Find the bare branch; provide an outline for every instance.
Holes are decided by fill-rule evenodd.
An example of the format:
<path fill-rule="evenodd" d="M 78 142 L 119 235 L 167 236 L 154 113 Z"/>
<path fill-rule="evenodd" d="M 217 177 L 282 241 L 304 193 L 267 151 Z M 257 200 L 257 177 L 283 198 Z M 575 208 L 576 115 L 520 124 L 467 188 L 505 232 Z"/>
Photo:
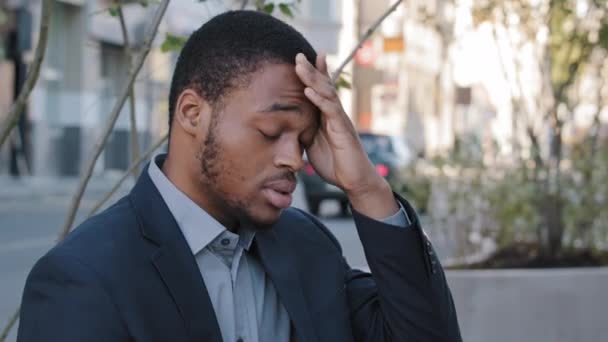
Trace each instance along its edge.
<path fill-rule="evenodd" d="M 135 99 L 134 86 L 132 85 L 129 91 L 129 104 L 131 135 L 131 159 L 136 161 L 139 157 L 139 153 L 140 151 L 138 138 L 135 105 Z M 122 33 L 125 53 L 129 67 L 132 67 L 133 53 L 131 49 L 130 42 L 122 7 L 118 2 L 117 11 Z M 137 168 L 133 170 L 133 176 L 136 180 L 138 176 L 138 170 Z"/>
<path fill-rule="evenodd" d="M 574 62 L 571 62 L 575 52 L 575 42 L 582 33 L 578 30 L 581 27 L 580 22 L 575 16 L 574 30 L 569 40 L 568 50 L 565 55 L 569 70 L 567 79 L 553 91 L 554 100 L 557 106 L 562 100 L 565 92 L 575 80 L 578 75 L 578 70 L 585 59 L 586 61 L 593 49 L 589 48 L 583 48 L 578 57 Z M 558 117 L 557 116 L 557 111 L 553 111 L 554 115 L 554 121 L 559 125 L 561 125 Z M 586 9 L 585 18 L 589 14 L 590 8 Z"/>
<path fill-rule="evenodd" d="M 34 58 L 29 71 L 23 88 L 8 114 L 5 121 L 2 125 L 0 139 L 0 148 L 12 130 L 17 124 L 25 106 L 25 104 L 33 88 L 37 81 L 39 74 L 41 65 L 44 59 L 47 44 L 50 19 L 53 0 L 43 0 L 42 4 L 40 30 Z M 13 314 L 0 335 L 0 342 L 4 342 L 18 319 L 20 314 L 20 306 Z"/>
<path fill-rule="evenodd" d="M 247 0 L 243 0 L 240 8 L 242 10 L 244 10 L 248 4 L 249 1 Z"/>
<path fill-rule="evenodd" d="M 533 156 L 535 163 L 539 168 L 544 166 L 544 164 L 543 160 L 541 156 L 541 151 L 539 142 L 537 137 L 531 125 L 526 126 L 526 132 L 532 144 Z"/>
<path fill-rule="evenodd" d="M 147 35 L 142 48 L 134 65 L 131 65 L 127 83 L 123 88 L 120 97 L 109 116 L 109 118 L 103 133 L 98 142 L 96 143 L 93 157 L 89 161 L 87 167 L 80 180 L 77 191 L 72 200 L 69 213 L 63 228 L 60 232 L 57 240 L 60 241 L 69 233 L 85 189 L 92 174 L 93 169 L 98 158 L 112 130 L 120 112 L 124 104 L 137 75 L 143 64 L 148 54 L 160 23 L 168 6 L 169 0 L 163 0 L 159 5 L 154 17 L 151 28 Z M 0 336 L 0 342 L 4 342 L 19 316 L 21 307 L 19 307 L 11 318 Z M 138 166 L 142 160 L 138 160 Z M 127 175 L 133 171 L 130 169 Z M 45 3 L 51 0 L 45 0 Z M 140 159 L 144 159 L 143 155 Z"/>
<path fill-rule="evenodd" d="M 120 113 L 120 111 L 127 99 L 129 91 L 149 52 L 160 23 L 168 6 L 169 0 L 163 0 L 159 5 L 152 22 L 150 29 L 144 41 L 142 49 L 139 53 L 137 59 L 134 64 L 130 69 L 128 76 L 128 80 L 121 90 L 121 95 L 112 110 L 102 134 L 95 145 L 93 155 L 87 164 L 82 175 L 76 192 L 71 203 L 69 212 L 62 230 L 59 236 L 59 240 L 63 239 L 70 231 L 80 204 L 82 197 L 92 173 L 97 160 L 101 153 Z"/>
<path fill-rule="evenodd" d="M 129 97 L 130 119 L 130 129 L 131 155 L 131 159 L 135 160 L 139 157 L 140 151 L 138 137 L 136 116 L 135 107 L 135 98 L 133 86 L 129 91 Z M 133 171 L 133 176 L 136 180 L 139 175 L 138 168 Z"/>
<path fill-rule="evenodd" d="M 387 17 L 401 4 L 402 0 L 399 0 L 390 7 L 387 10 L 382 16 L 378 18 L 374 24 L 367 30 L 356 46 L 349 55 L 341 64 L 332 74 L 332 81 L 334 84 L 339 77 L 345 67 L 354 57 L 356 53 L 361 47 L 371 36 L 374 32 Z"/>
<path fill-rule="evenodd" d="M 161 145 L 167 141 L 168 137 L 168 133 L 167 133 L 147 150 L 143 155 L 133 162 L 129 168 L 121 178 L 103 198 L 93 207 L 88 216 L 89 217 L 93 216 L 114 194 L 120 187 L 124 181 L 128 178 L 131 173 L 139 167 L 141 163 L 149 159 L 149 158 Z"/>
<path fill-rule="evenodd" d="M 40 30 L 34 58 L 23 87 L 16 101 L 11 108 L 0 128 L 0 147 L 3 145 L 12 129 L 16 126 L 22 113 L 31 92 L 38 79 L 40 70 L 45 54 L 47 44 L 50 19 L 53 0 L 44 0 L 42 3 Z"/>
<path fill-rule="evenodd" d="M 5 327 L 0 335 L 0 342 L 4 342 L 12 328 L 18 319 L 20 314 L 20 306 L 13 314 L 9 320 L 8 324 Z"/>

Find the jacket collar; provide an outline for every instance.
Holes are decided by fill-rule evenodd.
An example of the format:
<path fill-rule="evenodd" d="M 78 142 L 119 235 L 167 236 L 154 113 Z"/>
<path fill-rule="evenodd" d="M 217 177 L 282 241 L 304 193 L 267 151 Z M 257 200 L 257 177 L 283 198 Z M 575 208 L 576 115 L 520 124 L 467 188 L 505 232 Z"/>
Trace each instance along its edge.
<path fill-rule="evenodd" d="M 147 172 L 143 172 L 130 194 L 130 199 L 139 220 L 142 235 L 157 246 L 151 256 L 151 261 L 162 279 L 173 299 L 185 323 L 192 341 L 201 341 L 222 342 L 221 334 L 209 295 L 193 255 L 175 220 L 149 176 Z"/>
<path fill-rule="evenodd" d="M 209 295 L 193 255 L 183 234 L 158 190 L 150 178 L 147 172 L 143 172 L 130 195 L 131 202 L 137 214 L 140 224 L 141 234 L 158 247 L 151 256 L 151 260 L 174 300 L 185 322 L 193 341 L 222 342 L 221 334 Z M 278 222 L 269 230 L 256 232 L 252 249 L 258 254 L 266 272 L 274 284 L 279 296 L 289 315 L 300 341 L 306 342 L 318 340 L 302 286 L 302 279 L 295 266 L 293 251 L 279 241 L 275 231 L 288 229 L 291 222 L 289 213 L 284 212 Z"/>
<path fill-rule="evenodd" d="M 303 279 L 296 265 L 293 249 L 283 243 L 278 237 L 277 231 L 289 229 L 289 224 L 293 225 L 292 216 L 285 210 L 279 220 L 270 230 L 257 232 L 254 241 L 255 251 L 259 256 L 268 276 L 270 277 L 277 290 L 279 297 L 287 311 L 300 341 L 318 341 L 313 322 L 309 309 L 309 304 L 306 299 L 302 284 Z"/>

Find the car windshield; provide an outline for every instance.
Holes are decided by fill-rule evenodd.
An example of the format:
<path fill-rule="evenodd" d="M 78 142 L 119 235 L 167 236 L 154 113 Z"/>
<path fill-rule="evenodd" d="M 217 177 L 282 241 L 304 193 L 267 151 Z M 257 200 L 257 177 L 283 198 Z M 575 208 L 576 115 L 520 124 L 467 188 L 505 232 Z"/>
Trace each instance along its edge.
<path fill-rule="evenodd" d="M 365 150 L 369 154 L 376 154 L 395 153 L 392 142 L 389 136 L 365 134 L 360 135 L 360 139 Z"/>
<path fill-rule="evenodd" d="M 364 149 L 370 156 L 387 155 L 387 154 L 396 156 L 401 159 L 405 160 L 409 160 L 411 156 L 408 148 L 403 140 L 396 136 L 392 136 L 371 134 L 360 134 L 360 139 Z"/>

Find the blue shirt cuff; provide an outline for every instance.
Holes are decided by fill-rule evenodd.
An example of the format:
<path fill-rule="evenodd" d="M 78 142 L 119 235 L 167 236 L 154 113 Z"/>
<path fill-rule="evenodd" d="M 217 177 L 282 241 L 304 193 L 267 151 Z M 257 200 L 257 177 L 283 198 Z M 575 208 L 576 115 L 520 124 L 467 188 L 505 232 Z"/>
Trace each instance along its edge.
<path fill-rule="evenodd" d="M 395 226 L 406 228 L 410 226 L 411 222 L 402 204 L 398 201 L 397 202 L 400 208 L 398 212 L 393 215 L 380 220 L 381 222 Z"/>

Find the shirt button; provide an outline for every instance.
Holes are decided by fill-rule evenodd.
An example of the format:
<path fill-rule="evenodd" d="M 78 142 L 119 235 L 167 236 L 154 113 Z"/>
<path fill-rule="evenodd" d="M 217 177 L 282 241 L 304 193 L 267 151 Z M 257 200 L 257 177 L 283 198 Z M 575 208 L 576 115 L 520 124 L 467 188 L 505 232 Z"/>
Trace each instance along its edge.
<path fill-rule="evenodd" d="M 243 342 L 244 340 L 242 338 L 238 338 L 236 342 Z"/>
<path fill-rule="evenodd" d="M 221 244 L 224 246 L 228 246 L 230 244 L 230 240 L 227 238 L 225 238 L 221 240 Z M 241 342 L 243 341 L 238 341 Z"/>

